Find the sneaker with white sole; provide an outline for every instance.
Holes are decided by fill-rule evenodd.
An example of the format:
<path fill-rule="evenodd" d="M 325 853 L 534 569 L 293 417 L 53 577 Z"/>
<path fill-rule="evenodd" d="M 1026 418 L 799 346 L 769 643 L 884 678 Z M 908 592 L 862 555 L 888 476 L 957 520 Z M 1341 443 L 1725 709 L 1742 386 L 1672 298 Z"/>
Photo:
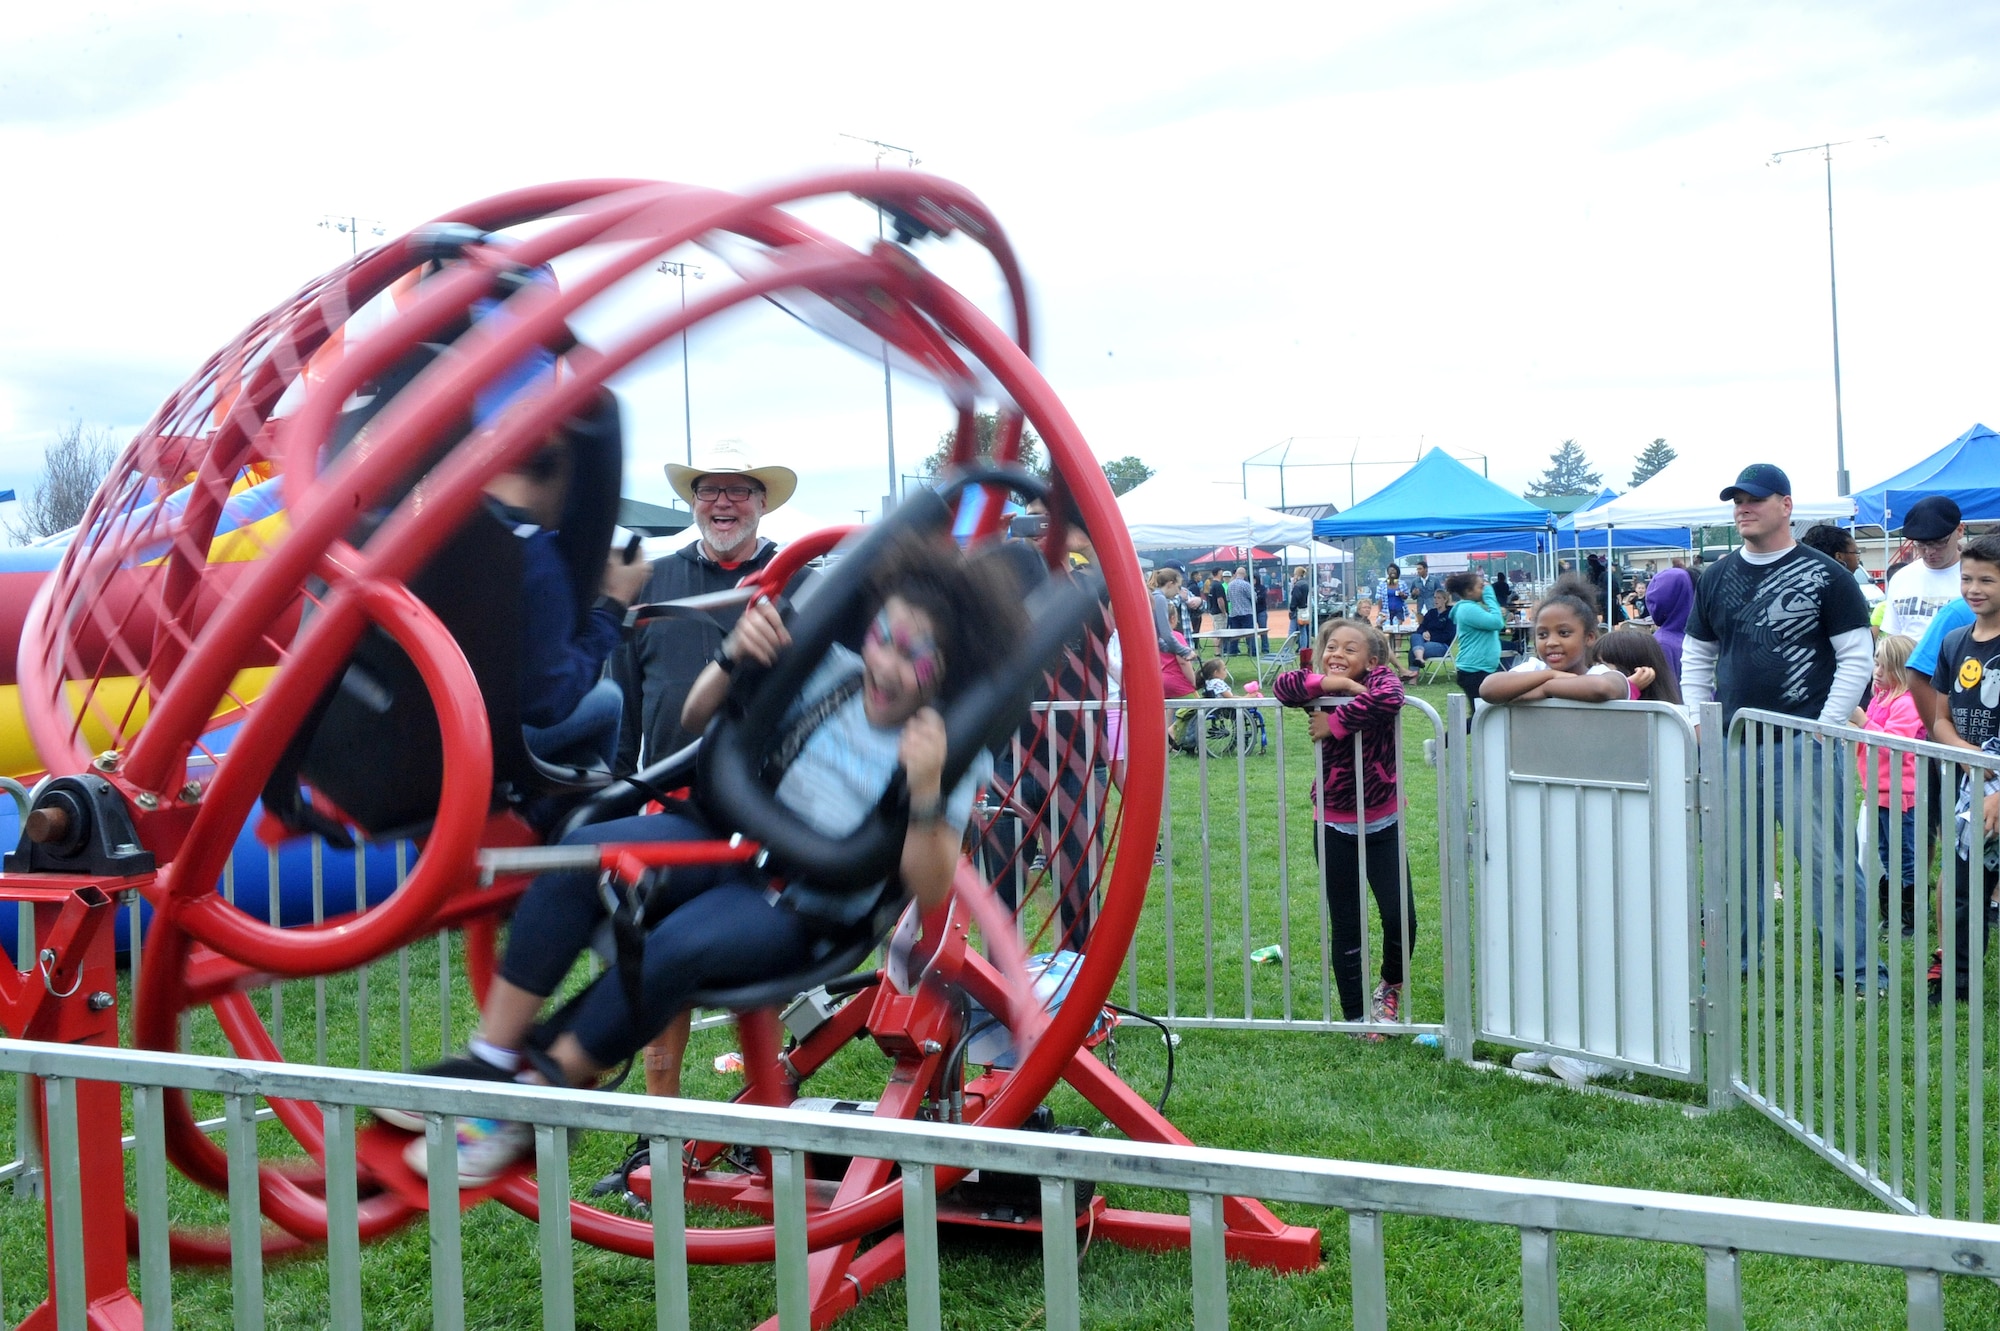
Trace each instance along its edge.
<path fill-rule="evenodd" d="M 1581 1087 L 1597 1080 L 1629 1080 L 1632 1074 L 1628 1071 L 1590 1060 L 1561 1055 L 1549 1058 L 1548 1070 L 1568 1084 Z"/>
<path fill-rule="evenodd" d="M 1371 1002 L 1373 1020 L 1382 1023 L 1396 1023 L 1400 1017 L 1400 999 L 1403 983 L 1380 982 L 1374 989 Z"/>
<path fill-rule="evenodd" d="M 460 1117 L 455 1120 L 458 1178 L 461 1188 L 476 1188 L 491 1183 L 534 1149 L 534 1131 L 528 1123 L 475 1117 Z M 429 1178 L 428 1142 L 419 1136 L 404 1149 L 404 1162 L 420 1177 Z"/>
<path fill-rule="evenodd" d="M 515 1075 L 467 1052 L 417 1070 L 414 1075 L 454 1078 L 464 1080 L 511 1083 L 517 1079 Z M 407 1132 L 422 1134 L 425 1129 L 425 1115 L 420 1111 L 371 1106 L 371 1112 L 377 1120 Z"/>
<path fill-rule="evenodd" d="M 1514 1070 L 1540 1074 L 1548 1071 L 1552 1057 L 1547 1051 L 1524 1051 L 1513 1056 L 1510 1065 Z"/>

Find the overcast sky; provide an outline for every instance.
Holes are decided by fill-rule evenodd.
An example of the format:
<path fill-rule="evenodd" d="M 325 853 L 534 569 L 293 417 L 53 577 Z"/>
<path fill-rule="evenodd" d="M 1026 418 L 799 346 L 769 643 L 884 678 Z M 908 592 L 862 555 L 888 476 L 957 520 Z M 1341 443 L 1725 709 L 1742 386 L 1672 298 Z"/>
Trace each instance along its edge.
<path fill-rule="evenodd" d="M 1034 287 L 1041 365 L 1103 458 L 1135 453 L 1200 490 L 1286 438 L 1295 461 L 1413 458 L 1421 442 L 1488 456 L 1494 477 L 1519 489 L 1569 436 L 1622 488 L 1635 454 L 1657 435 L 1723 477 L 1753 457 L 1787 465 L 1801 490 L 1832 491 L 1833 435 L 1824 166 L 1812 153 L 1767 166 L 1773 150 L 1884 133 L 1887 145 L 1835 152 L 1847 462 L 1857 487 L 1882 479 L 1982 419 L 1999 425 L 2000 5 L 1404 3 L 1374 7 L 948 6 L 911 9 L 562 4 L 44 7 L 10 14 L 0 56 L 0 155 L 9 176 L 0 232 L 13 265 L 0 311 L 0 486 L 27 486 L 64 421 L 130 430 L 239 327 L 346 254 L 349 239 L 316 225 L 330 212 L 377 220 L 392 234 L 459 204 L 523 183 L 627 175 L 740 187 L 873 158 L 841 132 L 890 140 L 985 198 L 1012 235 Z M 694 334 L 690 359 L 695 439 L 740 435 L 805 477 L 797 504 L 830 519 L 879 504 L 886 473 L 880 368 L 765 311 Z M 684 451 L 679 352 L 670 348 L 626 385 L 634 497 L 667 499 L 659 465 Z M 898 380 L 896 442 L 905 460 L 928 450 L 950 417 L 933 390 Z M 1347 467 L 1289 470 L 1286 499 L 1349 502 Z M 946 254 L 936 262 L 984 298 L 980 271 Z M 1256 469 L 1252 497 L 1276 501 L 1277 472 Z M 1377 465 L 1355 472 L 1363 495 L 1396 474 Z M 873 216 L 826 215 L 860 238 Z M 678 300 L 669 278 L 652 277 L 651 299 Z"/>

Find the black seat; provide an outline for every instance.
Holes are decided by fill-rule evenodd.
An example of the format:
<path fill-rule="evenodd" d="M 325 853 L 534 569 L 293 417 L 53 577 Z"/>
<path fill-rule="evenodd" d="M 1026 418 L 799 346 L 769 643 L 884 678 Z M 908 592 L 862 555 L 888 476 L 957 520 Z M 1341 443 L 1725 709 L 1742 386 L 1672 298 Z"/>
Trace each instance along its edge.
<path fill-rule="evenodd" d="M 293 830 L 344 838 L 339 825 L 306 804 L 298 786 L 303 779 L 374 839 L 389 839 L 419 832 L 434 816 L 443 778 L 443 752 L 435 710 L 415 665 L 389 635 L 373 627 L 363 635 L 341 676 L 322 695 L 266 784 L 265 807 Z M 496 808 L 535 796 L 597 790 L 612 780 L 608 769 L 551 765 L 529 751 L 521 730 L 522 551 L 511 525 L 492 505 L 483 504 L 409 584 L 457 641 L 479 685 L 488 716 L 492 749 Z M 616 397 L 603 389 L 589 414 L 566 425 L 574 467 L 558 543 L 577 593 L 577 615 L 587 615 L 596 597 L 615 521 L 622 470 L 622 427 Z M 384 393 L 367 410 L 379 409 Z"/>

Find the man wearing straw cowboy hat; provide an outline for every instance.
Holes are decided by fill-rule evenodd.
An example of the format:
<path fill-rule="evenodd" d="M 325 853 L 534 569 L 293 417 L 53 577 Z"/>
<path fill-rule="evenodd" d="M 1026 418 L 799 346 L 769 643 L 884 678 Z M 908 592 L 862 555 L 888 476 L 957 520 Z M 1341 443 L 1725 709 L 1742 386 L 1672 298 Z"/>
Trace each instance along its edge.
<path fill-rule="evenodd" d="M 729 439 L 716 442 L 688 466 L 668 462 L 665 472 L 673 489 L 690 507 L 700 538 L 655 560 L 642 599 L 650 603 L 727 590 L 771 561 L 778 547 L 757 535 L 762 515 L 787 503 L 796 489 L 797 475 L 787 467 L 756 464 L 745 442 Z M 640 627 L 612 657 L 612 677 L 622 686 L 626 700 L 615 769 L 622 775 L 672 754 L 698 737 L 680 727 L 681 708 L 695 679 L 720 649 L 723 634 L 734 624 L 735 610 L 715 613 L 721 630 L 698 620 L 658 618 Z"/>
<path fill-rule="evenodd" d="M 787 467 L 756 464 L 748 445 L 737 439 L 715 441 L 691 466 L 669 463 L 664 467 L 672 489 L 690 507 L 699 539 L 654 560 L 641 600 L 647 604 L 726 590 L 770 562 L 778 546 L 758 536 L 761 517 L 789 500 L 797 487 L 797 475 Z M 626 699 L 614 771 L 624 775 L 674 753 L 699 737 L 680 726 L 683 704 L 694 681 L 711 661 L 723 660 L 721 642 L 741 612 L 733 609 L 712 612 L 714 624 L 692 619 L 655 619 L 640 626 L 613 653 L 608 670 Z M 677 1096 L 689 1028 L 685 1013 L 643 1052 L 647 1093 Z M 649 1158 L 643 1138 L 623 1164 L 595 1186 L 599 1193 L 623 1188 L 628 1171 Z"/>

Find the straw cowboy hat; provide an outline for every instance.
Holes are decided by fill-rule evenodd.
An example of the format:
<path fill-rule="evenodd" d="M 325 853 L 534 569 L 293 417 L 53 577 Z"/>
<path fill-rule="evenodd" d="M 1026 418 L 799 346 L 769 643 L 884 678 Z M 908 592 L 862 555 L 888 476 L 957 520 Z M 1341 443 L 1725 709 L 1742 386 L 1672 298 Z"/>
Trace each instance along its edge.
<path fill-rule="evenodd" d="M 736 439 L 723 439 L 715 442 L 696 457 L 694 466 L 666 463 L 665 471 L 674 492 L 691 506 L 695 501 L 693 490 L 696 481 L 703 477 L 745 476 L 761 483 L 766 491 L 764 510 L 768 512 L 779 508 L 791 498 L 796 489 L 797 477 L 791 469 L 780 466 L 757 466 L 753 464 L 746 443 Z"/>

